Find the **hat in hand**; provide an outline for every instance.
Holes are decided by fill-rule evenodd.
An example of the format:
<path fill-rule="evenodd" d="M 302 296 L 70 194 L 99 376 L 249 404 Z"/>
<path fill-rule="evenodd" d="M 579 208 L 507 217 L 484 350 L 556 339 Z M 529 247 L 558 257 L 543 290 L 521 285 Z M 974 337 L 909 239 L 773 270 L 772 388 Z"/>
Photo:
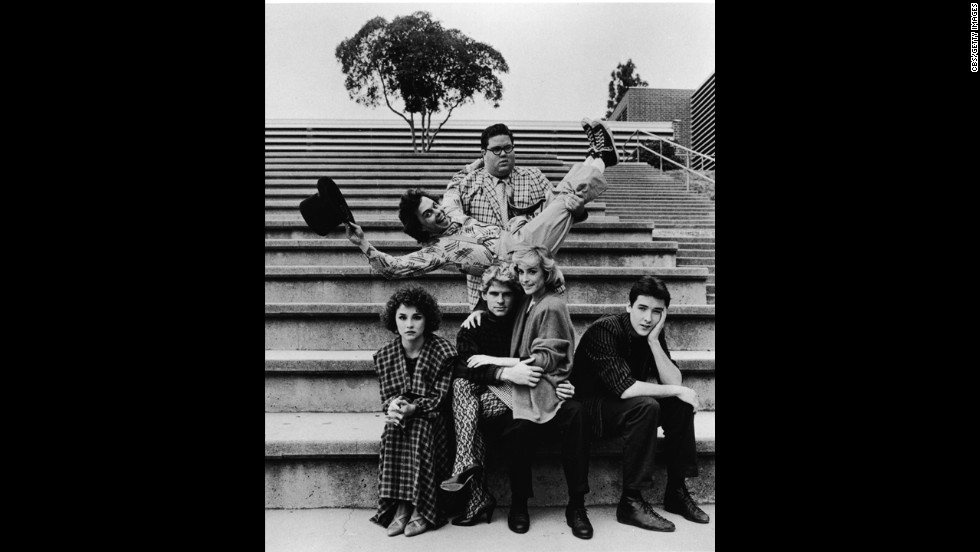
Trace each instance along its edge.
<path fill-rule="evenodd" d="M 303 200 L 300 204 L 300 211 L 307 225 L 316 233 L 321 236 L 325 236 L 340 224 L 344 222 L 354 222 L 353 216 L 341 192 L 333 180 L 328 177 L 322 177 L 317 182 L 318 193 Z"/>

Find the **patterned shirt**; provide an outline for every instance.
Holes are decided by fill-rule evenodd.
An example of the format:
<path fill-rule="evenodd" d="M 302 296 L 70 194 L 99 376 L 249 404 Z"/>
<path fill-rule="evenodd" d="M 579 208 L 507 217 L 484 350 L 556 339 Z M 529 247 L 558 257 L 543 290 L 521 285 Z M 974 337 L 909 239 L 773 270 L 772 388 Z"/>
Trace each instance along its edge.
<path fill-rule="evenodd" d="M 373 270 L 379 273 L 387 279 L 395 279 L 419 276 L 450 264 L 459 271 L 467 274 L 467 294 L 470 307 L 473 308 L 479 300 L 482 287 L 481 276 L 485 269 L 496 261 L 497 242 L 500 235 L 500 227 L 482 223 L 472 218 L 466 217 L 464 223 L 452 222 L 443 234 L 424 243 L 421 249 L 407 255 L 397 257 L 378 251 L 374 246 L 370 246 L 365 254 Z M 460 239 L 460 235 L 471 239 Z M 469 240 L 476 240 L 480 243 L 473 243 Z"/>

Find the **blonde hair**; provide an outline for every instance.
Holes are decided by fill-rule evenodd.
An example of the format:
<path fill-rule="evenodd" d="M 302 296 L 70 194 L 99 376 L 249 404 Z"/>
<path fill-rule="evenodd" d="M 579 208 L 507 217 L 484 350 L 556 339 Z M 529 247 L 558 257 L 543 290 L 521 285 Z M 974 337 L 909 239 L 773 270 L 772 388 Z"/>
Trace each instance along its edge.
<path fill-rule="evenodd" d="M 511 260 L 514 266 L 514 272 L 516 273 L 518 264 L 523 265 L 525 269 L 535 266 L 540 266 L 545 274 L 545 286 L 549 291 L 553 291 L 564 284 L 564 279 L 561 271 L 550 252 L 545 248 L 541 246 L 518 246 L 513 252 Z"/>

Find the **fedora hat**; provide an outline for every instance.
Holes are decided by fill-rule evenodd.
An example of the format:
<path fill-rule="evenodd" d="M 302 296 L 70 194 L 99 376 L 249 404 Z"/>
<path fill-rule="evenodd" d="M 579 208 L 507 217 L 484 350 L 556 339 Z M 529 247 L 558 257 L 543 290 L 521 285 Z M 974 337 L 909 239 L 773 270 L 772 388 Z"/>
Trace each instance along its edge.
<path fill-rule="evenodd" d="M 322 177 L 317 182 L 318 193 L 303 200 L 300 204 L 300 211 L 307 225 L 320 236 L 325 236 L 340 224 L 344 222 L 355 222 L 352 214 L 342 194 L 334 181 L 328 177 Z"/>

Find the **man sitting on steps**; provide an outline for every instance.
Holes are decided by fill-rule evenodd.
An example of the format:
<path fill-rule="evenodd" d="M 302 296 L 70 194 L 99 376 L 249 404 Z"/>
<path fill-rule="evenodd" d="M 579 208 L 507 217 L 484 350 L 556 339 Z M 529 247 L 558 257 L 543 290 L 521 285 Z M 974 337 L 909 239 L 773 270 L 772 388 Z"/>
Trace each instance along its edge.
<path fill-rule="evenodd" d="M 600 318 L 587 328 L 577 346 L 570 378 L 582 402 L 595 439 L 623 435 L 625 442 L 623 453 L 623 493 L 617 509 L 617 521 L 654 531 L 675 531 L 674 524 L 657 513 L 641 494 L 643 490 L 652 488 L 658 424 L 664 428 L 667 475 L 664 509 L 697 523 L 708 523 L 710 517 L 695 504 L 686 487 L 685 478 L 698 476 L 694 415 L 699 406 L 697 395 L 691 388 L 682 385 L 682 375 L 671 359 L 664 332 L 670 295 L 666 285 L 654 276 L 643 276 L 630 288 L 627 312 Z"/>
<path fill-rule="evenodd" d="M 604 123 L 583 119 L 590 140 L 589 155 L 580 163 L 575 163 L 557 186 L 545 189 L 548 193 L 536 204 L 512 208 L 508 199 L 507 213 L 521 212 L 504 220 L 494 218 L 502 209 L 496 202 L 484 211 L 477 207 L 490 196 L 476 194 L 472 203 L 466 203 L 477 215 L 469 216 L 450 206 L 453 195 L 452 189 L 446 192 L 447 206 L 442 205 L 438 198 L 419 189 L 409 190 L 400 198 L 399 215 L 406 233 L 417 240 L 423 248 L 410 254 L 397 257 L 380 252 L 371 245 L 360 226 L 347 222 L 347 238 L 364 253 L 373 269 L 388 279 L 415 277 L 450 264 L 467 274 L 467 296 L 471 308 L 476 306 L 481 296 L 482 284 L 480 277 L 485 269 L 500 259 L 507 260 L 517 245 L 542 245 L 554 254 L 567 236 L 576 212 L 584 210 L 584 204 L 598 197 L 609 186 L 603 176 L 604 168 L 618 164 L 618 156 L 610 133 Z M 499 173 L 494 156 L 512 160 L 513 144 L 508 134 L 501 134 L 490 137 L 484 156 L 456 175 L 453 181 L 470 182 L 470 176 L 491 173 L 473 169 L 490 159 L 494 172 Z M 484 191 L 491 181 L 485 180 L 475 192 Z M 494 125 L 484 131 L 484 136 L 497 126 L 507 128 L 502 125 Z M 508 170 L 512 163 L 500 161 Z M 501 185 L 502 180 L 496 180 L 493 186 Z"/>

